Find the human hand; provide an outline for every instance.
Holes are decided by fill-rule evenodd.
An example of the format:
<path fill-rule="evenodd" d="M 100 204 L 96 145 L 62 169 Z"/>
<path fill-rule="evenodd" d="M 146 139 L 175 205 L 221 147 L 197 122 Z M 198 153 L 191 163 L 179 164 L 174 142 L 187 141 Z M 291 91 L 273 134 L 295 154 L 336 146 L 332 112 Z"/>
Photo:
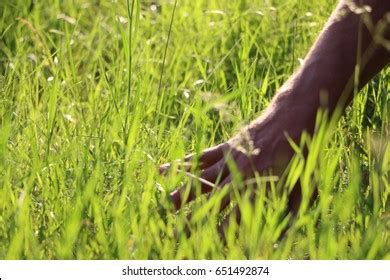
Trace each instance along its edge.
<path fill-rule="evenodd" d="M 177 211 L 181 209 L 183 205 L 197 198 L 197 193 L 205 194 L 219 188 L 223 188 L 231 183 L 233 179 L 232 164 L 241 176 L 244 190 L 246 185 L 253 185 L 253 178 L 257 175 L 262 176 L 267 180 L 276 178 L 283 173 L 294 153 L 288 139 L 297 141 L 306 126 L 306 115 L 302 110 L 297 114 L 297 108 L 291 103 L 289 98 L 278 98 L 260 117 L 244 128 L 228 141 L 203 151 L 196 160 L 197 155 L 193 154 L 186 156 L 183 160 L 178 162 L 180 169 L 185 171 L 192 181 L 189 192 L 186 186 L 178 188 L 171 193 L 170 197 Z M 294 212 L 298 209 L 300 197 L 300 189 L 296 188 L 291 195 L 288 207 L 290 211 Z M 227 195 L 221 202 L 220 212 L 231 202 L 231 196 Z M 160 173 L 164 174 L 171 168 L 171 164 L 165 164 L 160 167 Z M 200 175 L 196 176 L 191 173 L 196 168 L 200 169 Z M 240 212 L 237 208 L 235 214 L 239 220 Z M 199 181 L 200 191 L 197 191 L 196 181 Z M 196 161 L 197 166 L 193 166 Z"/>

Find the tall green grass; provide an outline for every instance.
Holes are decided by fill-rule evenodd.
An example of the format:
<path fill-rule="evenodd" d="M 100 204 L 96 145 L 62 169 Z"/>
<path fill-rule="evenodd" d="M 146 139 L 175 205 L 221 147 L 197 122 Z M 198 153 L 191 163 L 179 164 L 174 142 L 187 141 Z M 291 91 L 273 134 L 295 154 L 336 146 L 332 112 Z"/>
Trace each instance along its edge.
<path fill-rule="evenodd" d="M 390 259 L 390 221 L 389 184 L 390 148 L 388 139 L 390 70 L 386 69 L 358 94 L 342 119 L 332 129 L 319 117 L 316 136 L 301 143 L 310 147 L 307 161 L 298 152 L 281 184 L 274 185 L 271 194 L 267 196 L 264 188 L 259 188 L 256 204 L 249 204 L 246 194 L 235 199 L 243 209 L 242 226 L 232 224 L 227 231 L 227 244 L 223 244 L 217 234 L 216 225 L 220 219 L 216 206 L 222 194 L 217 194 L 210 201 L 200 200 L 176 215 L 171 211 L 166 195 L 186 179 L 181 175 L 158 176 L 157 166 L 226 140 L 241 126 L 257 116 L 267 105 L 277 90 L 299 64 L 337 1 L 276 0 L 272 1 L 178 0 L 175 9 L 175 1 L 110 1 L 74 0 L 58 1 L 1 0 L 0 5 L 0 258 L 13 259 L 244 259 Z M 306 205 L 295 219 L 285 214 L 288 189 L 296 180 L 301 180 Z M 315 188 L 319 188 L 319 197 L 311 207 L 308 203 L 308 193 Z M 194 219 L 189 223 L 185 217 L 190 208 L 194 211 Z M 183 234 L 187 226 L 193 231 L 191 237 Z M 234 181 L 232 189 L 240 188 L 240 182 Z M 281 235 L 287 224 L 289 231 Z"/>

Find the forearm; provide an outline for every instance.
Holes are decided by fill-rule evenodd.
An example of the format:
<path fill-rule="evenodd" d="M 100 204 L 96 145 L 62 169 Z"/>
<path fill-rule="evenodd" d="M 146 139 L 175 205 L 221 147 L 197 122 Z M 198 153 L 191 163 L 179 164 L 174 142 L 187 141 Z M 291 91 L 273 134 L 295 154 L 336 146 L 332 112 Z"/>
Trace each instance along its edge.
<path fill-rule="evenodd" d="M 390 61 L 390 52 L 379 42 L 389 35 L 389 18 L 390 6 L 390 1 L 384 0 L 363 0 L 357 1 L 369 6 L 371 11 L 365 20 L 351 10 L 351 4 L 341 1 L 328 21 L 326 25 L 305 59 L 300 69 L 287 81 L 273 101 L 273 111 L 283 111 L 276 114 L 283 114 L 290 111 L 303 121 L 299 124 L 289 125 L 289 130 L 296 130 L 297 135 L 301 129 L 312 130 L 314 125 L 315 115 L 320 106 L 325 106 L 332 113 L 338 104 L 343 107 L 347 105 L 353 95 L 354 89 L 358 90 L 363 86 Z M 387 31 L 383 31 L 382 27 L 387 19 Z M 367 23 L 370 25 L 368 29 Z"/>

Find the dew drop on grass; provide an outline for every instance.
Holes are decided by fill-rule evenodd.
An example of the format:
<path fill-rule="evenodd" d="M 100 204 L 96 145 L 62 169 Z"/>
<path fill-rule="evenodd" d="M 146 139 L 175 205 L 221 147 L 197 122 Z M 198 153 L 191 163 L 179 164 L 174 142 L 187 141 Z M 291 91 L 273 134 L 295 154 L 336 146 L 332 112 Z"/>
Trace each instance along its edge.
<path fill-rule="evenodd" d="M 36 55 L 34 53 L 30 53 L 29 55 L 28 53 L 28 57 L 27 55 L 28 59 L 29 59 L 35 64 L 36 64 L 38 60 Z"/>
<path fill-rule="evenodd" d="M 76 121 L 73 117 L 72 115 L 68 114 L 64 114 L 63 116 L 65 120 L 66 120 L 71 123 L 75 123 Z"/>
<path fill-rule="evenodd" d="M 254 13 L 260 16 L 264 16 L 264 13 L 261 11 L 257 11 Z"/>
<path fill-rule="evenodd" d="M 195 81 L 193 85 L 195 86 L 203 84 L 205 81 L 202 79 L 198 79 L 200 80 Z"/>
<path fill-rule="evenodd" d="M 57 15 L 57 19 L 66 21 L 68 23 L 72 25 L 75 25 L 76 23 L 76 19 L 73 18 L 65 14 L 61 13 L 62 14 Z"/>
<path fill-rule="evenodd" d="M 157 5 L 153 4 L 150 6 L 150 10 L 153 12 L 157 12 L 158 8 L 157 10 Z"/>
<path fill-rule="evenodd" d="M 127 24 L 128 22 L 127 18 L 126 17 L 118 16 L 117 19 L 121 24 Z"/>
<path fill-rule="evenodd" d="M 220 10 L 209 10 L 204 13 L 209 14 L 215 14 L 222 15 L 226 15 L 226 13 L 224 11 Z"/>
<path fill-rule="evenodd" d="M 188 89 L 184 89 L 183 92 L 183 96 L 187 99 L 189 99 L 190 95 L 190 91 Z"/>

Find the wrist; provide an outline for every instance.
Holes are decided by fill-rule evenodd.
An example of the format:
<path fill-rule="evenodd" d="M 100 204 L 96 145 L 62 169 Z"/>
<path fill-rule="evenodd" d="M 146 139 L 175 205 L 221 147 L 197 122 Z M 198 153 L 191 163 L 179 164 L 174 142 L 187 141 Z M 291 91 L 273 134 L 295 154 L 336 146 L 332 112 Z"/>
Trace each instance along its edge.
<path fill-rule="evenodd" d="M 311 134 L 314 128 L 316 115 L 319 107 L 319 102 L 314 97 L 310 89 L 304 90 L 293 84 L 281 88 L 281 89 L 274 98 L 271 108 L 272 112 L 270 113 L 273 124 L 277 124 L 278 129 L 283 133 L 283 138 L 286 133 L 295 141 L 299 141 L 300 136 L 304 130 L 305 131 Z"/>

